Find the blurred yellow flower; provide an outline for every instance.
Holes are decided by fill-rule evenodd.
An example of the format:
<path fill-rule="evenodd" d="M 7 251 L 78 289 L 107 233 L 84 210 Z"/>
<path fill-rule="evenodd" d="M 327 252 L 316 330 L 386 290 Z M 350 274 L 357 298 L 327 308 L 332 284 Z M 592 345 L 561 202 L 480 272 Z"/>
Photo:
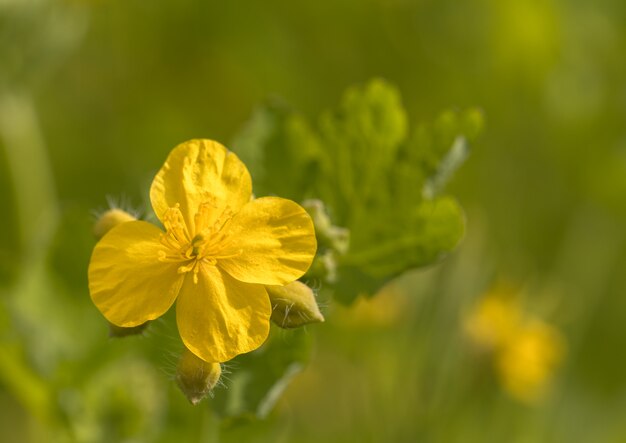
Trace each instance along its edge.
<path fill-rule="evenodd" d="M 563 340 L 557 330 L 551 326 L 538 320 L 533 320 L 521 328 L 496 355 L 494 363 L 499 380 L 508 393 L 522 402 L 531 403 L 541 399 L 544 395 L 555 370 L 562 360 L 564 352 Z"/>
<path fill-rule="evenodd" d="M 465 330 L 468 335 L 476 345 L 487 351 L 492 351 L 503 346 L 507 342 L 515 335 L 521 321 L 521 309 L 518 298 L 508 295 L 508 291 L 504 292 L 500 292 L 496 290 L 485 295 L 480 301 L 469 316 L 465 324 Z"/>
<path fill-rule="evenodd" d="M 510 287 L 500 286 L 486 294 L 469 313 L 464 324 L 466 334 L 473 344 L 491 356 L 496 374 L 500 383 L 509 395 L 522 402 L 533 403 L 541 399 L 546 391 L 555 371 L 564 357 L 565 343 L 557 329 L 538 319 L 526 314 L 523 310 L 519 299 Z"/>
<path fill-rule="evenodd" d="M 242 162 L 219 143 L 209 140 L 192 140 L 177 146 L 170 154 L 153 181 L 150 192 L 151 203 L 166 232 L 145 221 L 129 221 L 118 225 L 105 234 L 94 249 L 88 271 L 90 295 L 94 303 L 110 322 L 121 327 L 133 327 L 162 316 L 177 299 L 176 316 L 179 333 L 186 347 L 201 359 L 208 362 L 222 362 L 255 349 L 263 343 L 268 335 L 271 306 L 265 285 L 284 285 L 302 276 L 311 264 L 316 250 L 316 242 L 313 224 L 305 210 L 292 201 L 275 197 L 268 197 L 251 200 L 252 188 L 250 175 Z"/>

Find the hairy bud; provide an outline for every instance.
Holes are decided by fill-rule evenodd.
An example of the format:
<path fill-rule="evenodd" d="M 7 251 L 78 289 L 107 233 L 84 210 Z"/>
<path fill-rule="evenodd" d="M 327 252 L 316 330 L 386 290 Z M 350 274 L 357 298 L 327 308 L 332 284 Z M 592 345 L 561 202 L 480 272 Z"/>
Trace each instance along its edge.
<path fill-rule="evenodd" d="M 221 367 L 219 363 L 210 363 L 202 360 L 186 348 L 181 356 L 177 366 L 176 381 L 181 390 L 193 405 L 197 404 L 210 393 L 219 381 L 221 374 Z"/>
<path fill-rule="evenodd" d="M 119 208 L 112 208 L 103 213 L 96 222 L 93 229 L 94 236 L 99 239 L 103 237 L 106 233 L 114 227 L 122 223 L 136 220 L 136 217 L 129 213 Z"/>
<path fill-rule="evenodd" d="M 314 224 L 317 238 L 320 245 L 335 251 L 340 254 L 345 254 L 349 247 L 349 243 L 350 231 L 346 228 L 340 227 L 333 225 L 324 204 L 321 200 L 313 199 L 302 201 L 302 207 L 308 212 L 312 219 Z"/>
<path fill-rule="evenodd" d="M 306 285 L 299 281 L 295 281 L 285 286 L 266 286 L 273 309 L 271 320 L 277 325 L 283 328 L 296 328 L 310 323 L 323 322 L 324 318 L 319 309 L 313 291 Z"/>

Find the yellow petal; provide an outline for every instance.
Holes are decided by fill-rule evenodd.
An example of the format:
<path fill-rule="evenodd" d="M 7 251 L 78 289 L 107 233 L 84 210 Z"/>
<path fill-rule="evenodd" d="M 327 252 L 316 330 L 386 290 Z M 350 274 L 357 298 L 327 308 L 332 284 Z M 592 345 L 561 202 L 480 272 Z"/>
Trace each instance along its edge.
<path fill-rule="evenodd" d="M 123 327 L 133 327 L 154 319 L 166 312 L 173 303 L 182 284 L 183 276 L 177 273 L 178 263 L 164 263 L 159 260 L 159 254 L 164 248 L 159 241 L 161 231 L 152 224 L 141 221 L 131 221 L 119 225 L 112 229 L 97 243 L 92 254 L 88 272 L 90 294 L 95 305 L 111 323 Z"/>
<path fill-rule="evenodd" d="M 251 196 L 251 178 L 245 166 L 236 155 L 217 142 L 209 140 L 191 140 L 177 146 L 169 155 L 163 166 L 154 178 L 150 192 L 151 203 L 156 214 L 162 222 L 168 208 L 173 207 L 178 203 L 190 232 L 195 232 L 194 217 L 203 203 L 212 208 L 205 223 L 210 226 L 220 217 L 226 208 L 235 212 L 249 201 Z"/>
<path fill-rule="evenodd" d="M 218 266 L 240 281 L 270 285 L 284 285 L 301 277 L 308 269 L 314 257 L 317 247 L 313 223 L 310 217 L 302 207 L 290 200 L 274 197 L 265 197 L 251 201 L 238 212 L 224 228 L 226 246 L 220 255 L 232 257 L 219 259 Z"/>
<path fill-rule="evenodd" d="M 214 266 L 201 265 L 197 282 L 191 277 L 187 277 L 180 292 L 176 307 L 178 329 L 185 346 L 196 355 L 207 362 L 222 362 L 227 361 L 240 354 L 249 352 L 261 346 L 266 339 L 269 332 L 269 319 L 271 312 L 271 306 L 264 286 L 239 282 Z"/>

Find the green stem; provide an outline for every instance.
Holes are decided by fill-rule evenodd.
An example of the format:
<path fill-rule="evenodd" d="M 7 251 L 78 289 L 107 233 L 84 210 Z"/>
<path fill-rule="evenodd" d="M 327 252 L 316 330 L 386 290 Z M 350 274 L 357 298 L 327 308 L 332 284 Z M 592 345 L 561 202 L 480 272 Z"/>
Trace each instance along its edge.
<path fill-rule="evenodd" d="M 220 426 L 221 424 L 219 419 L 216 415 L 211 408 L 206 407 L 206 405 L 201 405 L 205 407 L 202 413 L 200 436 L 199 440 L 203 443 L 220 443 Z"/>
<path fill-rule="evenodd" d="M 46 149 L 40 129 L 33 100 L 27 93 L 4 93 L 0 98 L 0 141 L 4 147 L 8 165 L 8 173 L 12 182 L 15 196 L 16 215 L 19 228 L 20 246 L 24 259 L 30 260 L 42 257 L 55 230 L 59 215 L 54 182 Z"/>
<path fill-rule="evenodd" d="M 53 405 L 54 400 L 51 391 L 46 384 L 45 380 L 36 373 L 28 364 L 21 348 L 18 343 L 7 343 L 3 340 L 2 346 L 0 349 L 0 380 L 3 381 L 7 388 L 30 414 L 41 423 L 46 424 L 51 424 L 55 422 L 54 413 L 55 409 Z"/>
<path fill-rule="evenodd" d="M 13 185 L 15 211 L 19 232 L 21 265 L 16 281 L 0 302 L 0 380 L 31 415 L 44 424 L 55 424 L 58 410 L 55 404 L 54 392 L 46 381 L 29 363 L 21 342 L 12 337 L 15 329 L 11 324 L 11 316 L 6 310 L 30 288 L 30 280 L 41 274 L 49 245 L 56 230 L 59 217 L 59 211 L 51 169 L 32 98 L 26 93 L 5 93 L 0 95 L 0 143 L 4 148 L 8 165 L 8 173 Z"/>

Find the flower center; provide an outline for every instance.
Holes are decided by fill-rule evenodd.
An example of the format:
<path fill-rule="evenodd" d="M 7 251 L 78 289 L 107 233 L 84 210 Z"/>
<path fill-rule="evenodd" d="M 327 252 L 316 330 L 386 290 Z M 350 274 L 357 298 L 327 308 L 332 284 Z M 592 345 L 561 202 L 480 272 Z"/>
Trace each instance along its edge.
<path fill-rule="evenodd" d="M 179 203 L 168 209 L 164 216 L 163 222 L 166 232 L 162 234 L 160 241 L 167 248 L 160 253 L 159 260 L 165 262 L 174 262 L 183 263 L 178 268 L 178 273 L 193 272 L 194 283 L 198 282 L 198 273 L 203 265 L 215 266 L 219 259 L 229 258 L 239 255 L 242 251 L 233 249 L 232 240 L 228 239 L 222 229 L 233 216 L 232 211 L 227 207 L 218 218 L 214 218 L 216 206 L 208 202 L 201 204 L 194 218 L 195 230 L 193 238 L 190 234 L 190 229 L 185 222 Z"/>
<path fill-rule="evenodd" d="M 203 242 L 204 238 L 202 235 L 196 235 L 191 241 L 191 249 L 192 247 L 191 255 L 195 257 L 197 257 L 200 251 L 200 247 L 202 242 Z"/>

